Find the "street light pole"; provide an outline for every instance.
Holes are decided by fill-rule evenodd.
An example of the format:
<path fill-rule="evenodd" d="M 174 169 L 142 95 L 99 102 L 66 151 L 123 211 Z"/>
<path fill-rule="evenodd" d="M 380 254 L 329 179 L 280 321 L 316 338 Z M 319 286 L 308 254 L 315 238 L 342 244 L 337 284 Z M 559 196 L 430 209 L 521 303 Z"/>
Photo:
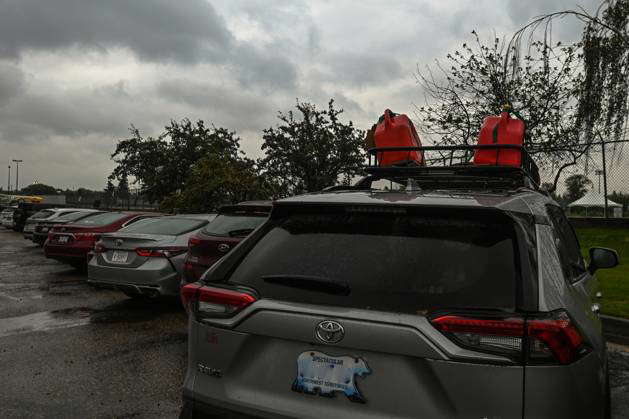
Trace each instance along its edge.
<path fill-rule="evenodd" d="M 595 173 L 598 177 L 598 192 L 600 195 L 601 191 L 601 175 L 603 175 L 603 170 L 595 170 Z"/>
<path fill-rule="evenodd" d="M 11 191 L 11 165 L 8 165 L 8 172 L 7 189 L 8 193 L 12 192 Z"/>
<path fill-rule="evenodd" d="M 19 163 L 23 162 L 23 160 L 19 159 L 13 159 L 12 161 L 16 163 L 16 194 L 19 190 Z"/>

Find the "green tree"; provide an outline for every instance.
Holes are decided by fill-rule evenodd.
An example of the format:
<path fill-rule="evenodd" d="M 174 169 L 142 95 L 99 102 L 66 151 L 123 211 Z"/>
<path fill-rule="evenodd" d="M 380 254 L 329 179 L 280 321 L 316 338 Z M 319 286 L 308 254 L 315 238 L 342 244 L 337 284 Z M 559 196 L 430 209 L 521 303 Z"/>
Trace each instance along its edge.
<path fill-rule="evenodd" d="M 313 104 L 296 101 L 297 116 L 293 111 L 278 114 L 279 125 L 264 130 L 262 149 L 266 154 L 258 163 L 266 179 L 271 188 L 276 188 L 275 193 L 282 196 L 320 190 L 338 182 L 349 183 L 351 177 L 359 173 L 365 158 L 363 147 L 364 132 L 354 127 L 353 122 L 343 123 L 339 118 L 343 110 L 334 108 L 334 101 L 330 99 L 327 109 L 319 110 Z"/>
<path fill-rule="evenodd" d="M 606 141 L 625 139 L 628 114 L 629 80 L 629 0 L 603 0 L 593 16 L 583 9 L 558 11 L 537 17 L 515 33 L 509 44 L 511 54 L 505 61 L 505 68 L 510 63 L 517 63 L 521 54 L 522 40 L 538 38 L 542 37 L 544 47 L 548 47 L 552 39 L 552 25 L 569 17 L 575 18 L 584 24 L 581 44 L 582 48 L 579 65 L 583 70 L 584 76 L 578 86 L 577 108 L 575 125 L 585 139 L 597 137 Z"/>
<path fill-rule="evenodd" d="M 56 195 L 57 191 L 55 187 L 39 183 L 35 183 L 37 184 L 32 184 L 21 189 L 20 193 L 26 195 Z"/>
<path fill-rule="evenodd" d="M 165 131 L 157 137 L 143 137 L 138 129 L 133 126 L 130 127 L 131 137 L 119 141 L 113 154 L 112 158 L 117 165 L 110 176 L 111 179 L 121 179 L 126 176 L 133 178 L 133 183 L 139 185 L 142 193 L 152 202 L 159 201 L 182 190 L 191 173 L 192 168 L 202 157 L 212 154 L 223 156 L 227 158 L 237 158 L 241 153 L 239 146 L 239 139 L 235 133 L 223 128 L 207 127 L 201 119 L 194 123 L 188 119 L 184 119 L 180 122 L 172 121 L 165 127 Z"/>
<path fill-rule="evenodd" d="M 564 200 L 568 203 L 574 202 L 584 196 L 587 192 L 593 185 L 590 179 L 588 179 L 585 175 L 579 174 L 568 176 L 565 180 L 566 193 L 564 195 Z"/>
<path fill-rule="evenodd" d="M 204 212 L 213 211 L 225 204 L 234 204 L 242 201 L 260 199 L 267 199 L 271 196 L 269 189 L 257 172 L 254 162 L 246 158 L 226 158 L 217 154 L 209 154 L 200 159 L 193 167 L 191 175 L 181 191 L 170 196 L 162 202 L 162 209 L 167 210 L 176 210 L 190 212 Z"/>
<path fill-rule="evenodd" d="M 531 44 L 526 56 L 516 59 L 506 44 L 498 38 L 488 45 L 482 43 L 473 30 L 474 41 L 471 45 L 464 42 L 461 48 L 447 55 L 445 62 L 437 63 L 436 68 L 417 73 L 416 77 L 426 97 L 425 105 L 416 107 L 420 131 L 438 144 L 451 145 L 476 144 L 483 120 L 486 116 L 499 113 L 504 105 L 508 104 L 526 124 L 525 145 L 540 167 L 554 170 L 556 174 L 551 190 L 555 189 L 562 170 L 572 164 L 589 150 L 594 138 L 583 138 L 577 127 L 579 87 L 583 80 L 583 75 L 577 70 L 580 58 L 580 44 L 566 45 L 559 43 L 548 45 L 540 41 Z M 505 66 L 505 60 L 509 60 L 509 66 Z"/>
<path fill-rule="evenodd" d="M 108 179 L 106 186 L 104 190 L 105 196 L 105 205 L 107 208 L 111 208 L 115 202 L 116 190 L 116 188 L 113 183 L 111 179 Z"/>

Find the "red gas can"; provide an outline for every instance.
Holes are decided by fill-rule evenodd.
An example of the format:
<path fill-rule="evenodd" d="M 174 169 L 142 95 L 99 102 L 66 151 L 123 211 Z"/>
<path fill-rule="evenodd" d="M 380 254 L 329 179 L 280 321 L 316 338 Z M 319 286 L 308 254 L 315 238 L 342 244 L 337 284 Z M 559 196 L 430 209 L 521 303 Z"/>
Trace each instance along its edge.
<path fill-rule="evenodd" d="M 503 144 L 523 145 L 525 129 L 525 124 L 522 120 L 511 118 L 508 112 L 502 112 L 499 116 L 493 115 L 485 118 L 479 135 L 478 145 Z M 521 167 L 522 159 L 522 155 L 520 150 L 510 149 L 489 149 L 476 149 L 473 161 L 475 165 L 497 165 Z"/>
<path fill-rule="evenodd" d="M 376 147 L 421 147 L 421 142 L 412 122 L 405 114 L 396 114 L 387 109 L 379 120 L 374 133 L 374 141 Z M 424 165 L 424 159 L 423 152 L 419 151 L 395 151 L 393 152 L 378 152 L 377 159 L 380 166 L 405 165 Z"/>

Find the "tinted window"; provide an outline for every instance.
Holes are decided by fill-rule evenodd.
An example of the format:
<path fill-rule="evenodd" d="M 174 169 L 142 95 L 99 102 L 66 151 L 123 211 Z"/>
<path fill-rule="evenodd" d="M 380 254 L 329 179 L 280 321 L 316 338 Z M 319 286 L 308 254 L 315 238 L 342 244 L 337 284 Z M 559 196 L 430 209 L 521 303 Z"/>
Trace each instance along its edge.
<path fill-rule="evenodd" d="M 410 313 L 439 308 L 511 308 L 515 306 L 516 259 L 514 226 L 509 219 L 493 213 L 487 218 L 432 216 L 345 214 L 301 214 L 274 221 L 269 230 L 245 257 L 229 278 L 229 282 L 254 287 L 263 297 L 307 303 L 333 305 Z M 290 276 L 300 276 L 342 283 L 351 289 L 347 296 L 289 286 L 285 281 L 294 281 L 296 286 L 302 279 Z M 268 278 L 283 277 L 283 285 Z"/>
<path fill-rule="evenodd" d="M 73 212 L 62 215 L 56 218 L 56 221 L 75 221 L 85 217 L 98 215 L 102 213 L 98 212 L 90 212 L 80 211 L 78 212 Z"/>
<path fill-rule="evenodd" d="M 42 219 L 47 218 L 55 213 L 51 210 L 42 210 L 40 211 L 39 211 L 30 217 L 30 218 L 35 219 Z"/>
<path fill-rule="evenodd" d="M 220 214 L 202 231 L 206 234 L 216 236 L 240 236 L 247 235 L 265 221 L 268 217 L 262 216 L 227 214 Z"/>
<path fill-rule="evenodd" d="M 85 218 L 76 222 L 77 225 L 96 226 L 104 226 L 118 221 L 128 216 L 128 214 L 122 213 L 103 213 L 90 217 Z"/>
<path fill-rule="evenodd" d="M 200 220 L 180 218 L 170 217 L 165 217 L 163 218 L 159 218 L 144 220 L 141 221 L 123 229 L 121 231 L 126 232 L 147 234 L 180 235 L 200 228 L 208 222 L 204 220 Z"/>
<path fill-rule="evenodd" d="M 578 279 L 585 271 L 584 263 L 581 255 L 580 248 L 575 232 L 561 209 L 554 206 L 548 206 L 548 211 L 554 232 L 556 244 L 565 277 L 572 282 Z"/>

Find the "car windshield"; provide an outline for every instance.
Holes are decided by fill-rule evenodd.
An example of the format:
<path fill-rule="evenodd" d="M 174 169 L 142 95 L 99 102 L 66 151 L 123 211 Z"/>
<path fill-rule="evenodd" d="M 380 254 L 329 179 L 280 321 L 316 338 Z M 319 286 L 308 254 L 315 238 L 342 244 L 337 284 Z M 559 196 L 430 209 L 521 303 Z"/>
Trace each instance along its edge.
<path fill-rule="evenodd" d="M 49 217 L 55 213 L 55 211 L 51 210 L 42 210 L 40 211 L 39 211 L 30 217 L 32 219 L 44 219 Z"/>
<path fill-rule="evenodd" d="M 203 231 L 205 234 L 215 236 L 223 236 L 246 235 L 256 228 L 266 220 L 268 216 L 262 215 L 225 214 L 219 214 L 212 222 L 208 224 Z"/>
<path fill-rule="evenodd" d="M 56 218 L 57 221 L 75 221 L 83 218 L 97 215 L 101 214 L 101 212 L 79 211 L 77 212 L 73 212 L 67 213 Z"/>
<path fill-rule="evenodd" d="M 129 216 L 125 213 L 101 213 L 101 214 L 81 219 L 75 223 L 76 225 L 95 226 L 104 226 L 118 221 Z"/>
<path fill-rule="evenodd" d="M 133 224 L 119 231 L 129 233 L 153 234 L 166 235 L 180 235 L 198 229 L 207 224 L 207 220 L 202 220 L 186 218 L 168 217 L 157 218 L 144 220 Z"/>
<path fill-rule="evenodd" d="M 448 216 L 437 214 L 425 216 L 354 214 L 341 213 L 337 214 L 299 214 L 276 220 L 233 273 L 228 282 L 246 285 L 257 290 L 263 297 L 307 303 L 411 313 L 415 314 L 438 308 L 466 307 L 512 309 L 515 305 L 516 264 L 515 233 L 511 220 L 506 217 L 475 217 L 463 214 Z M 325 292 L 338 288 L 337 292 Z"/>

